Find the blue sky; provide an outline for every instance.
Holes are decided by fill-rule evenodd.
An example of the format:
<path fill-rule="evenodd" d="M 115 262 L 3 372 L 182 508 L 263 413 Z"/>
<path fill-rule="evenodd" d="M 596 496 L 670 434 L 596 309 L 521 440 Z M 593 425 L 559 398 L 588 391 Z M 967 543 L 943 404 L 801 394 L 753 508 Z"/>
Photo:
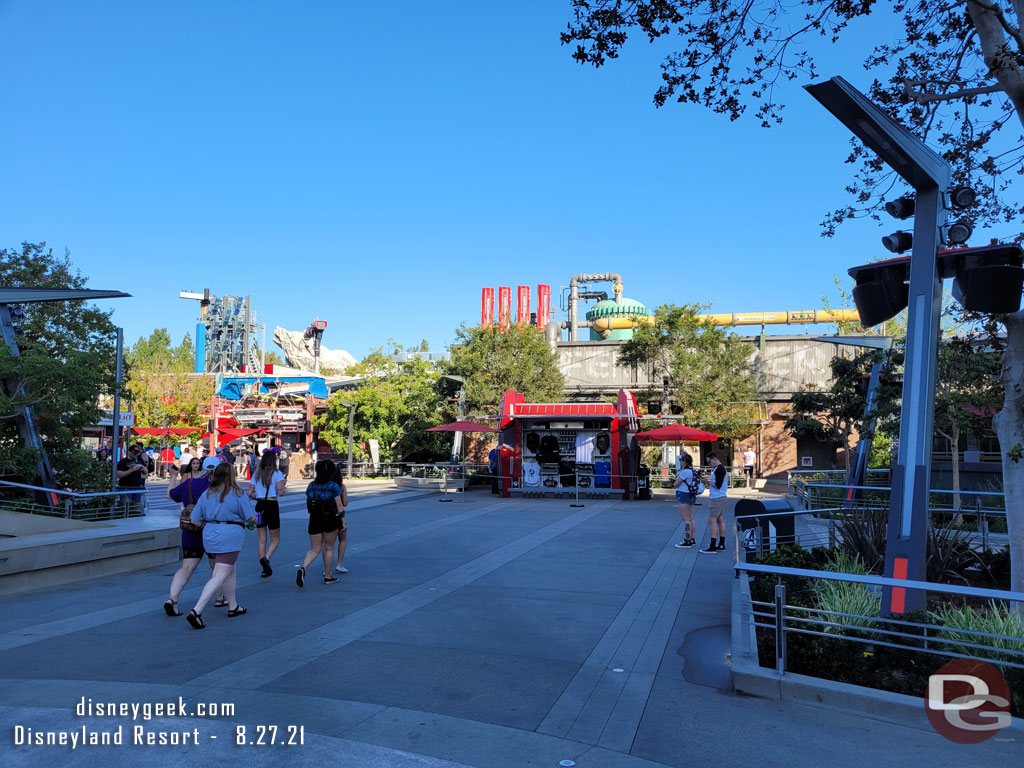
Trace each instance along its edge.
<path fill-rule="evenodd" d="M 69 251 L 92 287 L 122 289 L 134 297 L 109 303 L 129 342 L 165 326 L 176 340 L 194 327 L 198 304 L 177 298 L 181 289 L 250 296 L 266 325 L 302 329 L 316 314 L 330 322 L 323 344 L 361 355 L 391 338 L 409 346 L 426 337 L 435 351 L 450 342 L 459 322 L 477 323 L 482 286 L 552 284 L 554 294 L 577 272 L 618 271 L 624 276 L 625 294 L 649 305 L 706 301 L 719 313 L 818 308 L 835 275 L 882 254 L 879 224 L 859 221 L 824 241 L 818 227 L 824 212 L 845 202 L 847 133 L 794 82 L 779 98 L 788 106 L 783 127 L 764 131 L 752 117 L 734 123 L 695 106 L 652 107 L 660 51 L 638 40 L 622 58 L 599 70 L 578 66 L 557 38 L 569 18 L 569 2 L 472 3 L 468 2 L 45 2 L 0 0 L 0 95 L 7 111 L 0 125 L 0 241 L 8 247 L 29 239 Z M 865 91 L 869 83 L 861 65 L 878 18 L 854 27 L 836 46 L 822 46 L 821 76 L 841 74 Z"/>

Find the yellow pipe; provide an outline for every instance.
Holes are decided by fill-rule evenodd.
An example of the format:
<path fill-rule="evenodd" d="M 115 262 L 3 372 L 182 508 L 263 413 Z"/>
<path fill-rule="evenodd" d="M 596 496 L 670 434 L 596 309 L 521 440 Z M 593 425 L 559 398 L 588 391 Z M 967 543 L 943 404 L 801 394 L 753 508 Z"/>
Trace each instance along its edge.
<path fill-rule="evenodd" d="M 836 322 L 860 322 L 857 310 L 822 310 L 788 311 L 757 313 L 744 313 L 702 314 L 695 316 L 700 320 L 723 326 L 743 325 L 792 324 L 827 323 Z M 602 318 L 592 321 L 591 327 L 605 339 L 612 330 L 630 329 L 642 325 L 654 324 L 654 317 L 644 316 L 636 317 L 620 317 Z"/>

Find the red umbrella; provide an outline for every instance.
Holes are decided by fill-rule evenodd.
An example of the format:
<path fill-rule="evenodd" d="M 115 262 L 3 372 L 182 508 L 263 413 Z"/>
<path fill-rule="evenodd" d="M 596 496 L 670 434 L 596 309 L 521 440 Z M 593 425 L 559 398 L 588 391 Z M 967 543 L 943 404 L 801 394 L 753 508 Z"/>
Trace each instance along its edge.
<path fill-rule="evenodd" d="M 183 436 L 199 430 L 201 428 L 151 428 L 133 427 L 132 431 L 139 435 L 168 437 L 172 435 Z"/>
<path fill-rule="evenodd" d="M 455 422 L 426 429 L 426 431 L 432 432 L 438 431 L 451 432 L 461 432 L 465 433 L 482 432 L 493 433 L 499 431 L 490 427 L 466 420 L 461 420 Z"/>
<path fill-rule="evenodd" d="M 708 441 L 718 440 L 717 433 L 708 432 L 680 424 L 672 424 L 636 434 L 636 439 L 640 441 L 657 442 L 675 442 Z"/>

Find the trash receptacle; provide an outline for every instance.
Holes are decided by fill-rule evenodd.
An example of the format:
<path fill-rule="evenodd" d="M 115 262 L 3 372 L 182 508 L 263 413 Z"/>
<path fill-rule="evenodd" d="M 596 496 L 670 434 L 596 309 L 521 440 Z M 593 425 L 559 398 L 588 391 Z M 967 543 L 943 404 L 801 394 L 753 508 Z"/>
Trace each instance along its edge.
<path fill-rule="evenodd" d="M 640 465 L 637 471 L 637 500 L 650 500 L 652 496 L 650 484 L 650 468 L 646 465 Z"/>
<path fill-rule="evenodd" d="M 793 515 L 777 515 L 773 513 L 794 512 L 792 505 L 786 499 L 739 499 L 736 504 L 734 514 L 740 528 L 741 544 L 748 562 L 758 557 L 766 555 L 779 546 L 796 542 L 794 519 Z"/>

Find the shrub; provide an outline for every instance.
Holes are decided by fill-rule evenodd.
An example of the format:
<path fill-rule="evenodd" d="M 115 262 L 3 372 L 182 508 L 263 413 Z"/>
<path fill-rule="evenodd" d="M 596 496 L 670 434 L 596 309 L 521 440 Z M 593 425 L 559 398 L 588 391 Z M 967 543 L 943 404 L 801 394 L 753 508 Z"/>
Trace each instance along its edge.
<path fill-rule="evenodd" d="M 987 571 L 995 584 L 1008 589 L 1010 582 L 1010 571 L 1011 563 L 1009 546 L 994 552 L 989 549 L 982 552 L 979 556 Z"/>
<path fill-rule="evenodd" d="M 832 581 L 821 579 L 815 583 L 815 601 L 818 609 L 835 614 L 852 614 L 857 616 L 878 617 L 880 612 L 881 599 L 869 589 L 867 585 L 838 581 Z M 842 573 L 861 575 L 868 575 L 868 571 L 858 557 L 841 550 L 834 550 L 827 566 L 827 570 Z M 858 627 L 871 628 L 875 623 L 874 618 L 853 618 L 846 616 L 819 616 L 820 619 L 833 621 L 847 626 L 843 627 L 824 627 L 825 632 L 844 635 L 850 634 L 849 627 Z M 873 636 L 873 633 L 852 633 L 856 636 L 865 637 Z"/>
<path fill-rule="evenodd" d="M 867 509 L 851 512 L 845 516 L 837 519 L 837 530 L 841 538 L 840 548 L 849 556 L 860 561 L 868 573 L 881 573 L 883 569 L 887 530 L 887 513 L 880 509 Z"/>
<path fill-rule="evenodd" d="M 956 580 L 965 584 L 970 583 L 965 573 L 973 567 L 985 568 L 985 563 L 972 548 L 969 536 L 954 525 L 950 524 L 942 527 L 930 526 L 927 541 L 926 579 L 931 582 L 939 582 Z"/>

